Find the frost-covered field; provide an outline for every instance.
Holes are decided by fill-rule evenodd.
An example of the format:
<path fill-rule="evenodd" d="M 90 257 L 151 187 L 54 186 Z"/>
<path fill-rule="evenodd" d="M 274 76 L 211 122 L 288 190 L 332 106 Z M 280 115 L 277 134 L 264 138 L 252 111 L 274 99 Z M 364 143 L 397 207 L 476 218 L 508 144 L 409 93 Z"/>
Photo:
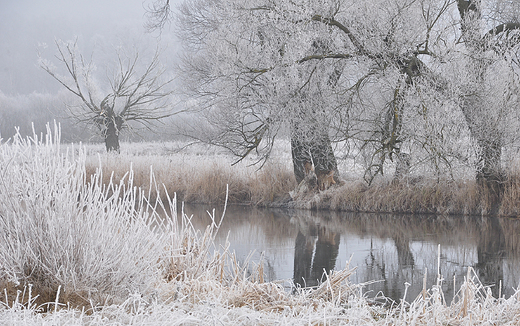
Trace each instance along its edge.
<path fill-rule="evenodd" d="M 214 216 L 213 223 L 203 233 L 194 229 L 188 217 L 177 213 L 175 198 L 166 206 L 159 200 L 150 200 L 147 193 L 133 186 L 134 177 L 131 172 L 121 181 L 114 179 L 107 184 L 98 173 L 87 178 L 85 167 L 87 156 L 85 148 L 64 149 L 50 133 L 45 140 L 24 140 L 19 138 L 0 145 L 0 279 L 3 291 L 0 307 L 0 325 L 327 325 L 516 325 L 520 320 L 519 292 L 509 298 L 494 299 L 479 283 L 471 269 L 452 305 L 445 305 L 439 284 L 427 289 L 413 301 L 392 303 L 381 297 L 383 304 L 374 302 L 363 296 L 363 284 L 351 284 L 349 277 L 354 271 L 351 267 L 331 274 L 319 288 L 287 292 L 279 283 L 263 282 L 263 265 L 253 263 L 241 266 L 227 247 L 215 249 L 213 240 L 222 217 Z"/>

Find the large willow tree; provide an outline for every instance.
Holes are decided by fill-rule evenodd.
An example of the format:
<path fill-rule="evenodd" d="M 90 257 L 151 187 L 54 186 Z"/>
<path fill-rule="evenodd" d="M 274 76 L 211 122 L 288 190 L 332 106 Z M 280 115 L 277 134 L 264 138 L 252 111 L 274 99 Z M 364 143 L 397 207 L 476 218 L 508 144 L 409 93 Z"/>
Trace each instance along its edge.
<path fill-rule="evenodd" d="M 211 126 L 209 141 L 229 148 L 241 159 L 254 151 L 267 158 L 276 138 L 286 131 L 290 136 L 295 176 L 298 181 L 302 180 L 305 163 L 312 160 L 318 173 L 338 170 L 332 144 L 339 142 L 364 165 L 366 181 L 371 182 L 376 175 L 383 173 L 389 159 L 435 171 L 438 175 L 452 171 L 454 164 L 460 162 L 472 165 L 478 178 L 492 180 L 498 173 L 497 158 L 504 143 L 513 144 L 516 139 L 510 131 L 517 122 L 517 82 L 515 5 L 507 1 L 482 3 L 474 1 L 432 0 L 378 0 L 370 1 L 338 0 L 308 1 L 261 0 L 232 1 L 228 0 L 187 0 L 180 6 L 176 24 L 185 48 L 185 57 L 181 66 L 187 91 L 197 109 L 201 109 Z M 159 29 L 169 16 L 169 1 L 158 1 L 149 13 Z"/>
<path fill-rule="evenodd" d="M 518 46 L 520 39 L 520 26 L 518 13 L 519 5 L 513 6 L 514 2 L 488 2 L 477 0 L 457 0 L 457 6 L 460 17 L 460 39 L 464 46 L 462 50 L 463 56 L 459 68 L 463 73 L 458 85 L 460 100 L 460 107 L 464 116 L 471 134 L 477 145 L 478 164 L 476 176 L 478 181 L 490 188 L 495 196 L 500 195 L 501 189 L 501 184 L 504 180 L 501 158 L 504 146 L 515 144 L 517 137 L 519 100 L 518 57 Z"/>

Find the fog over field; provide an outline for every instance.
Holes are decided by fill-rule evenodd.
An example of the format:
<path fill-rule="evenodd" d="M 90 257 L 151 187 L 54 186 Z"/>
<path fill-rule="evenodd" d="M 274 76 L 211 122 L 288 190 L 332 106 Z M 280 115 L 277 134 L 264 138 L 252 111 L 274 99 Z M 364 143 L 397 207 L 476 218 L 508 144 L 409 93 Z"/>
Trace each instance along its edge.
<path fill-rule="evenodd" d="M 31 122 L 35 122 L 35 127 L 38 132 L 45 131 L 45 122 L 55 119 L 61 122 L 64 141 L 79 140 L 88 140 L 91 134 L 87 132 L 81 134 L 84 125 L 73 125 L 71 120 L 67 118 L 65 104 L 75 100 L 63 87 L 38 66 L 38 52 L 45 59 L 51 60 L 58 68 L 62 68 L 54 56 L 57 52 L 55 40 L 70 41 L 77 39 L 79 49 L 87 60 L 92 56 L 97 68 L 95 72 L 97 79 L 104 81 L 108 67 L 116 58 L 116 49 L 122 49 L 131 53 L 135 47 L 143 59 L 153 54 L 153 50 L 158 47 L 162 52 L 160 62 L 168 73 L 172 73 L 172 67 L 176 59 L 177 43 L 169 28 L 164 29 L 161 33 L 147 33 L 145 28 L 146 20 L 146 10 L 152 1 L 134 0 L 104 0 L 81 1 L 54 0 L 46 1 L 24 0 L 0 0 L 0 31 L 2 38 L 0 45 L 0 134 L 3 139 L 10 137 L 14 132 L 14 126 L 20 126 L 23 134 L 31 134 Z"/>
<path fill-rule="evenodd" d="M 146 22 L 145 14 L 148 3 L 142 0 L 115 0 L 105 1 L 101 0 L 83 1 L 51 0 L 47 1 L 21 0 L 1 0 L 0 5 L 0 29 L 2 33 L 2 41 L 0 45 L 0 90 L 6 95 L 29 94 L 34 92 L 45 93 L 57 93 L 61 88 L 59 84 L 51 80 L 47 74 L 38 67 L 37 60 L 37 51 L 42 51 L 48 57 L 55 55 L 54 39 L 72 40 L 77 36 L 87 56 L 93 51 L 98 58 L 111 54 L 112 47 L 120 45 L 130 45 L 134 42 L 144 44 L 152 44 L 158 41 L 161 46 L 166 47 L 169 54 L 175 51 L 174 37 L 166 30 L 162 32 L 161 39 L 157 38 L 158 33 L 146 33 L 144 26 Z"/>

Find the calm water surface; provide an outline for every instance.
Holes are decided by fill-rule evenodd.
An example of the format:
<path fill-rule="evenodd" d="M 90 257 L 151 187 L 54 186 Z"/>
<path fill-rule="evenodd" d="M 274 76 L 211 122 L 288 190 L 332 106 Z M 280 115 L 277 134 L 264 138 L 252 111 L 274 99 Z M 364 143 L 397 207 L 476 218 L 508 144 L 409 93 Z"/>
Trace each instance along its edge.
<path fill-rule="evenodd" d="M 365 286 L 363 292 L 372 297 L 381 291 L 387 296 L 395 300 L 403 299 L 406 281 L 411 284 L 406 299 L 410 302 L 422 291 L 425 273 L 429 290 L 436 283 L 439 270 L 443 278 L 442 287 L 446 301 L 450 302 L 468 273 L 468 267 L 472 267 L 483 284 L 489 286 L 496 297 L 500 293 L 508 297 L 515 291 L 520 281 L 520 220 L 510 219 L 481 219 L 477 217 L 441 217 L 405 215 L 269 209 L 261 209 L 231 205 L 227 210 L 221 227 L 216 236 L 216 245 L 221 246 L 228 239 L 239 260 L 244 261 L 253 252 L 250 261 L 257 262 L 264 258 L 264 272 L 268 281 L 283 280 L 288 284 L 292 281 L 303 286 L 315 286 L 325 271 L 344 269 L 348 266 L 357 268 L 350 280 L 355 283 L 378 281 Z M 213 210 L 211 206 L 186 205 L 185 213 L 192 216 L 194 226 L 202 230 L 211 222 L 206 210 Z M 215 209 L 217 216 L 222 215 L 222 207 Z"/>

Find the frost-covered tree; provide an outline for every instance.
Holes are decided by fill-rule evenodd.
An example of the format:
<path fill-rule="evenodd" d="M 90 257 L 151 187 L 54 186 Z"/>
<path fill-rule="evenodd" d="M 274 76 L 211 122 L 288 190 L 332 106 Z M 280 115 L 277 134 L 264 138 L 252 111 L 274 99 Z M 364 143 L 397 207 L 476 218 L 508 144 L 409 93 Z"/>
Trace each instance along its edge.
<path fill-rule="evenodd" d="M 385 158 L 400 153 L 401 132 L 406 93 L 420 74 L 427 72 L 418 56 L 431 55 L 430 49 L 437 40 L 439 17 L 447 11 L 449 1 L 436 6 L 426 1 L 375 1 L 370 3 L 334 0 L 326 1 L 212 1 L 197 0 L 183 2 L 178 17 L 179 34 L 186 47 L 186 56 L 182 66 L 188 93 L 197 99 L 197 106 L 202 107 L 214 131 L 209 138 L 212 142 L 229 148 L 241 158 L 256 150 L 267 159 L 275 139 L 282 130 L 289 130 L 296 181 L 303 180 L 305 163 L 313 161 L 317 175 L 338 170 L 331 142 L 335 141 L 354 142 L 359 150 L 371 152 L 367 168 L 370 179 L 377 173 L 381 173 Z M 165 3 L 163 7 L 156 3 L 154 15 L 158 17 L 168 17 L 169 4 Z"/>
<path fill-rule="evenodd" d="M 152 124 L 172 114 L 168 101 L 172 91 L 168 89 L 173 79 L 164 79 L 164 71 L 159 64 L 159 54 L 157 50 L 150 62 L 141 67 L 139 54 L 137 52 L 132 56 L 125 56 L 119 52 L 117 62 L 111 70 L 106 72 L 108 84 L 105 90 L 94 73 L 96 67 L 92 61 L 86 61 L 78 50 L 77 41 L 64 43 L 60 41 L 56 41 L 58 53 L 56 57 L 65 69 L 65 75 L 59 74 L 58 70 L 50 61 L 40 58 L 40 66 L 66 89 L 76 96 L 80 101 L 80 106 L 69 106 L 69 111 L 73 118 L 79 122 L 93 125 L 98 128 L 104 140 L 108 152 L 114 151 L 119 152 L 119 137 L 122 129 L 129 126 L 129 122 L 134 121 L 148 127 Z"/>
<path fill-rule="evenodd" d="M 341 62 L 330 65 L 322 60 L 313 60 L 332 51 L 327 25 L 308 18 L 314 8 L 282 3 L 232 2 L 191 1 L 183 4 L 179 18 L 180 36 L 185 42 L 187 54 L 182 66 L 187 92 L 198 99 L 197 105 L 206 108 L 205 113 L 214 128 L 210 138 L 212 142 L 229 148 L 241 159 L 253 151 L 260 153 L 262 158 L 267 158 L 275 140 L 282 130 L 289 129 L 296 181 L 303 180 L 305 163 L 313 162 L 317 176 L 333 171 L 337 172 L 337 166 L 331 144 L 329 133 L 334 105 L 334 91 L 341 73 Z M 292 32 L 296 29 L 301 29 L 298 36 Z"/>
<path fill-rule="evenodd" d="M 462 72 L 459 84 L 460 106 L 472 136 L 477 142 L 479 163 L 477 169 L 477 180 L 484 182 L 489 186 L 496 187 L 495 183 L 500 183 L 504 180 L 501 165 L 501 156 L 502 148 L 509 142 L 517 140 L 511 130 L 518 128 L 518 116 L 517 111 L 520 103 L 518 96 L 520 81 L 518 77 L 519 69 L 518 53 L 520 40 L 519 5 L 509 1 L 488 2 L 477 0 L 457 0 L 457 6 L 460 17 L 460 40 L 464 46 L 460 68 Z"/>
<path fill-rule="evenodd" d="M 454 161 L 474 162 L 478 178 L 490 179 L 493 173 L 485 172 L 494 167 L 492 149 L 502 147 L 508 128 L 519 119 L 515 116 L 517 79 L 515 6 L 506 1 L 487 1 L 485 21 L 476 2 L 444 0 L 378 0 L 370 1 L 338 0 L 309 1 L 259 0 L 232 1 L 224 0 L 187 0 L 180 6 L 177 22 L 179 34 L 184 43 L 186 56 L 181 66 L 187 91 L 213 128 L 209 138 L 212 142 L 229 148 L 242 159 L 254 150 L 268 158 L 273 143 L 282 131 L 289 130 L 296 180 L 302 180 L 306 161 L 313 161 L 317 174 L 337 170 L 332 143 L 341 141 L 365 162 L 367 182 L 384 171 L 386 159 L 396 159 L 404 172 L 410 160 L 428 165 L 439 173 L 450 171 Z M 169 4 L 159 0 L 154 7 L 156 17 L 168 17 Z M 154 26 L 162 27 L 164 19 Z M 500 80 L 492 82 L 499 74 Z"/>

